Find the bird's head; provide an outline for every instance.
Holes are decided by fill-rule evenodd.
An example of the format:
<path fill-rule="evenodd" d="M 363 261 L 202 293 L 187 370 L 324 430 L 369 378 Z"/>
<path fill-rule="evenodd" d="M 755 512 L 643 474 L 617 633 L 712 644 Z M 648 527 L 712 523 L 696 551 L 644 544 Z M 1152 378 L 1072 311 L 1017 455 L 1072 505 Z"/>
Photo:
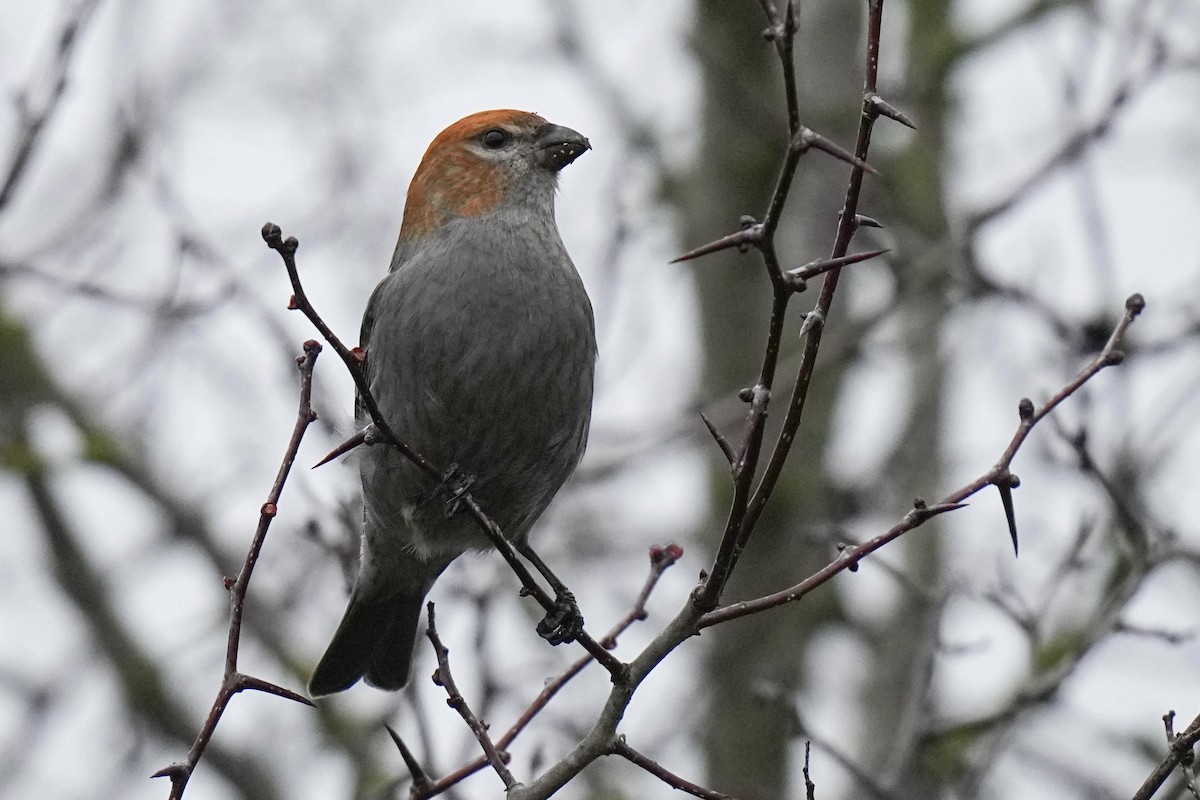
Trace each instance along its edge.
<path fill-rule="evenodd" d="M 400 237 L 402 241 L 422 238 L 453 217 L 483 217 L 504 206 L 526 209 L 535 214 L 547 214 L 552 220 L 554 195 L 558 172 L 591 147 L 588 140 L 576 131 L 553 124 L 533 113 L 505 109 L 480 112 L 461 119 L 441 132 L 429 146 L 413 178 L 408 191 Z"/>

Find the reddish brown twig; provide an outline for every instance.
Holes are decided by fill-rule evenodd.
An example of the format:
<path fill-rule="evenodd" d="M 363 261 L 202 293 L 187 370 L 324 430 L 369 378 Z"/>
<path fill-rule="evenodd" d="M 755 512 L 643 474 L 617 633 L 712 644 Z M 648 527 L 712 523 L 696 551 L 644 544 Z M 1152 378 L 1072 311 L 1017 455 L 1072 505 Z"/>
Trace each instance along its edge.
<path fill-rule="evenodd" d="M 304 355 L 297 358 L 301 379 L 299 410 L 294 428 L 274 483 L 261 509 L 259 522 L 242 567 L 236 578 L 225 580 L 231 596 L 231 615 L 223 680 L 207 718 L 185 760 L 170 765 L 156 772 L 152 777 L 169 777 L 172 785 L 170 800 L 180 799 L 232 696 L 244 690 L 257 690 L 312 706 L 311 702 L 302 695 L 258 678 L 242 673 L 238 670 L 238 654 L 245 603 L 251 577 L 272 520 L 276 516 L 279 500 L 307 427 L 317 417 L 311 407 L 312 373 L 322 345 L 311 340 L 304 344 Z"/>
<path fill-rule="evenodd" d="M 624 758 L 675 789 L 705 800 L 734 800 L 731 796 L 723 793 L 708 789 L 685 779 L 663 767 L 648 757 L 628 745 L 624 736 L 618 736 L 611 749 L 610 753 Z"/>
<path fill-rule="evenodd" d="M 476 716 L 458 689 L 451 672 L 449 662 L 449 652 L 438 636 L 435 625 L 435 605 L 431 601 L 427 605 L 428 628 L 427 635 L 434 648 L 439 666 L 433 677 L 434 683 L 445 688 L 448 696 L 447 704 L 458 712 L 478 740 L 488 762 L 498 774 L 507 789 L 512 787 L 516 781 L 507 767 L 508 756 L 499 749 L 491 739 L 485 723 Z"/>
<path fill-rule="evenodd" d="M 855 567 L 862 558 L 935 516 L 961 508 L 964 500 L 991 485 L 1002 485 L 1013 489 L 1015 476 L 1010 471 L 1011 463 L 1035 425 L 1103 369 L 1121 363 L 1124 355 L 1119 348 L 1128 328 L 1144 308 L 1145 302 L 1141 295 L 1134 294 L 1126 301 L 1125 312 L 1114 328 L 1103 350 L 1080 372 L 1041 406 L 1036 409 L 1028 398 L 1021 401 L 1018 428 L 997 463 L 977 479 L 953 492 L 936 505 L 930 506 L 919 500 L 904 518 L 889 530 L 864 543 L 844 549 L 835 560 L 799 583 L 782 591 L 752 600 L 729 605 L 703 615 L 697 624 L 697 630 L 796 601 L 844 570 Z"/>
<path fill-rule="evenodd" d="M 664 547 L 654 546 L 650 548 L 650 572 L 630 611 L 600 639 L 605 648 L 615 648 L 618 637 L 634 623 L 646 619 L 645 605 L 663 573 L 683 555 L 683 549 L 675 543 Z M 580 658 L 548 683 L 513 724 L 496 742 L 496 747 L 502 751 L 507 749 L 513 742 L 560 691 L 586 667 L 593 659 L 588 655 Z M 482 757 L 468 763 L 428 785 L 422 792 L 414 792 L 414 798 L 428 798 L 441 793 L 487 766 L 489 761 Z"/>

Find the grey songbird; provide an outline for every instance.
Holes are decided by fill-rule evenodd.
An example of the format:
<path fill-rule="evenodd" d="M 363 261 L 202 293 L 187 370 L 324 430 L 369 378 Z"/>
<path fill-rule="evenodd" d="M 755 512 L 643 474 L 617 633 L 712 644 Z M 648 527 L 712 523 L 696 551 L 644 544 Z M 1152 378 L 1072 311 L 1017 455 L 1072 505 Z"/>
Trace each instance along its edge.
<path fill-rule="evenodd" d="M 591 305 L 557 229 L 553 212 L 558 172 L 590 147 L 584 136 L 527 112 L 494 109 L 468 116 L 441 132 L 430 145 L 409 187 L 400 234 L 389 272 L 373 293 L 364 316 L 361 338 L 369 387 L 390 427 L 432 463 L 465 476 L 471 493 L 509 539 L 524 545 L 530 529 L 579 462 L 585 446 L 591 411 L 596 346 Z M 396 690 L 407 684 L 423 600 L 438 577 L 460 553 L 491 546 L 469 514 L 453 512 L 445 492 L 388 444 L 362 447 L 360 467 L 365 507 L 359 573 L 344 617 L 309 683 L 311 695 L 321 696 L 347 689 L 361 678 L 380 689 Z M 358 425 L 371 423 L 359 402 Z"/>

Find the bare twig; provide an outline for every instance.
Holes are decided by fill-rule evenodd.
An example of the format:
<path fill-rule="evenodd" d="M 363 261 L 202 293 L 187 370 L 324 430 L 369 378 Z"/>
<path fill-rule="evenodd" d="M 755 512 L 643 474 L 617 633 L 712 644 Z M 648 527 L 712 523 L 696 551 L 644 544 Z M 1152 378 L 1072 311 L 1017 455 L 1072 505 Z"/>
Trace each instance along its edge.
<path fill-rule="evenodd" d="M 650 548 L 650 572 L 630 612 L 605 634 L 601 642 L 607 649 L 615 648 L 619 636 L 634 623 L 646 619 L 645 605 L 663 573 L 683 555 L 683 549 L 677 544 L 670 544 L 664 547 L 656 546 Z M 588 655 L 579 659 L 544 686 L 542 690 L 509 729 L 497 740 L 496 745 L 500 750 L 506 750 L 553 698 L 594 659 Z M 427 798 L 441 793 L 488 765 L 486 758 L 480 757 L 459 768 L 430 784 L 426 790 L 414 796 L 420 798 Z"/>
<path fill-rule="evenodd" d="M 840 268 L 827 272 L 815 309 L 807 317 L 805 347 L 782 426 L 769 460 L 738 529 L 734 553 L 744 548 L 780 476 L 802 418 L 822 338 L 824 321 L 828 318 L 840 276 Z M 871 0 L 869 10 L 863 107 L 854 154 L 861 162 L 866 160 L 876 115 L 872 112 L 877 105 L 877 84 L 883 8 L 883 0 Z M 845 198 L 840 214 L 831 258 L 840 258 L 847 254 L 852 238 L 859 226 L 858 207 L 865 170 L 859 165 L 851 169 Z"/>
<path fill-rule="evenodd" d="M 752 600 L 729 605 L 704 614 L 696 626 L 700 629 L 796 601 L 844 570 L 856 566 L 862 558 L 935 516 L 963 507 L 963 501 L 990 485 L 1013 486 L 1014 475 L 1010 472 L 1011 463 L 1034 426 L 1062 402 L 1079 390 L 1085 383 L 1105 368 L 1121 363 L 1123 356 L 1119 348 L 1129 326 L 1144 308 L 1145 302 L 1141 295 L 1135 294 L 1127 300 L 1124 314 L 1115 326 L 1105 347 L 1085 368 L 1041 406 L 1035 409 L 1031 401 L 1022 400 L 1020 418 L 1017 430 L 997 463 L 977 479 L 953 492 L 936 505 L 930 506 L 920 499 L 902 520 L 884 533 L 866 542 L 843 550 L 834 561 L 794 586 L 779 592 Z"/>
<path fill-rule="evenodd" d="M 449 661 L 449 652 L 438 636 L 435 625 L 435 605 L 430 601 L 427 605 L 428 624 L 427 635 L 434 648 L 438 663 L 438 669 L 433 677 L 434 683 L 446 688 L 448 698 L 448 704 L 460 714 L 479 742 L 489 763 L 497 773 L 505 785 L 506 789 L 512 789 L 516 781 L 507 767 L 508 755 L 499 750 L 488 734 L 487 727 L 474 713 L 458 689 L 450 670 Z"/>
<path fill-rule="evenodd" d="M 57 34 L 51 63 L 44 78 L 47 85 L 41 89 L 43 97 L 36 99 L 31 97 L 28 91 L 18 96 L 16 102 L 19 120 L 19 128 L 12 153 L 0 179 L 0 209 L 4 208 L 11 200 L 40 142 L 47 125 L 59 107 L 67 86 L 67 77 L 79 40 L 94 12 L 99 0 L 82 0 L 70 13 Z"/>
<path fill-rule="evenodd" d="M 619 736 L 616 740 L 610 753 L 622 757 L 658 778 L 668 785 L 675 789 L 705 800 L 734 800 L 730 795 L 708 789 L 685 779 L 668 770 L 648 757 L 628 745 L 624 736 Z"/>
<path fill-rule="evenodd" d="M 746 420 L 739 457 L 733 467 L 734 491 L 726 527 L 709 575 L 696 592 L 695 601 L 702 613 L 715 609 L 730 574 L 745 547 L 778 480 L 800 424 L 820 344 L 824 321 L 829 315 L 841 267 L 860 259 L 847 256 L 851 239 L 861 223 L 857 210 L 864 172 L 874 172 L 866 162 L 872 128 L 883 102 L 876 91 L 883 0 L 870 3 L 865 85 L 858 137 L 853 154 L 842 149 L 800 124 L 792 48 L 796 25 L 794 4 L 789 0 L 781 13 L 769 1 L 762 4 L 771 25 L 767 31 L 776 48 L 783 73 L 791 140 L 763 223 L 746 229 L 755 233 L 753 244 L 759 251 L 773 288 L 773 303 L 762 367 Z M 830 259 L 801 267 L 795 276 L 780 269 L 774 238 L 800 157 L 811 148 L 818 148 L 853 165 Z M 815 309 L 805 319 L 806 344 L 784 421 L 761 478 L 755 486 L 767 407 L 771 395 L 787 304 L 794 292 L 804 287 L 806 267 L 812 267 L 812 274 L 827 274 Z"/>
<path fill-rule="evenodd" d="M 1164 724 L 1167 728 L 1168 754 L 1147 778 L 1131 800 L 1150 800 L 1178 765 L 1184 771 L 1185 782 L 1190 779 L 1190 770 L 1195 757 L 1194 748 L 1200 741 L 1200 716 L 1196 717 L 1185 730 L 1177 735 L 1173 735 L 1173 722 L 1174 712 L 1170 711 L 1164 718 Z"/>
<path fill-rule="evenodd" d="M 802 773 L 804 779 L 806 792 L 806 800 L 815 800 L 815 783 L 811 780 L 810 767 L 811 743 L 806 740 L 805 745 L 804 763 Z"/>
<path fill-rule="evenodd" d="M 152 777 L 169 777 L 172 785 L 170 800 L 180 799 L 232 696 L 244 690 L 262 691 L 311 706 L 311 701 L 299 694 L 239 671 L 237 662 L 245 603 L 251 577 L 272 520 L 276 516 L 280 497 L 308 425 L 317 418 L 311 407 L 312 372 L 322 345 L 311 340 L 304 344 L 304 355 L 297 358 L 301 376 L 300 403 L 296 422 L 274 483 L 261 509 L 259 522 L 241 570 L 236 578 L 225 580 L 231 596 L 231 613 L 223 680 L 208 716 L 185 760 L 170 765 L 156 772 Z"/>

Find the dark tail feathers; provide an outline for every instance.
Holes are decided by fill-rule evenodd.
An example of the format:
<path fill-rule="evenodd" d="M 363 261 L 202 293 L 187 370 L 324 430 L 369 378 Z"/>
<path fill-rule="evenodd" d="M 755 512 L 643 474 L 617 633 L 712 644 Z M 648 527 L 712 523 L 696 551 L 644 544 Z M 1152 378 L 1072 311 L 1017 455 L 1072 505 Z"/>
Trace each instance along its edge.
<path fill-rule="evenodd" d="M 369 601 L 360 599 L 357 590 L 351 598 L 345 614 L 328 648 L 314 671 L 309 683 L 309 693 L 316 698 L 348 689 L 361 678 L 365 678 L 367 684 L 381 689 L 394 691 L 403 688 L 408 681 L 422 603 L 424 595 L 410 594 Z"/>

